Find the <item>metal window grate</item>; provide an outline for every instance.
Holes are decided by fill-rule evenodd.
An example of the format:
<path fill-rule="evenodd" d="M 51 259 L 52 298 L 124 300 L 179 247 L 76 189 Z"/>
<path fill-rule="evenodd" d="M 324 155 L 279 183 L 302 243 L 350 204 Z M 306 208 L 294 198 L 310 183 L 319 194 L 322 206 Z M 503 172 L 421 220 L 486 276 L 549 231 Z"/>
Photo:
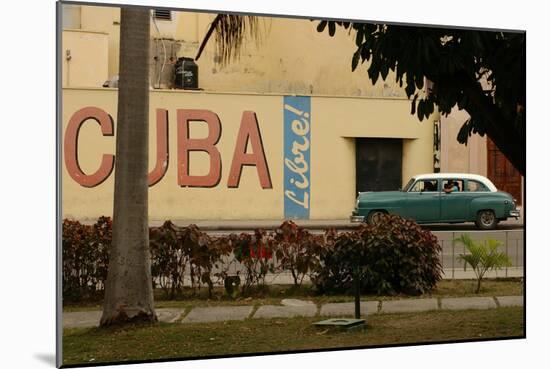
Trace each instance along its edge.
<path fill-rule="evenodd" d="M 154 12 L 154 17 L 155 19 L 168 20 L 172 20 L 171 16 L 171 12 L 170 10 L 160 9 L 155 9 Z"/>

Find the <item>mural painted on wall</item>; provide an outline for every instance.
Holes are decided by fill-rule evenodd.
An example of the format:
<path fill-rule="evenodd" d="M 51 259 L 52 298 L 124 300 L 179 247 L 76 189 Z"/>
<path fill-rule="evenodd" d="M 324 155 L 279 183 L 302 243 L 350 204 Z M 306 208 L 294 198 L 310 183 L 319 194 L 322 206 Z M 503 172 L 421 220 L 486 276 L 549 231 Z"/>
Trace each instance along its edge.
<path fill-rule="evenodd" d="M 179 187 L 215 187 L 220 184 L 222 173 L 222 157 L 216 146 L 222 134 L 222 124 L 217 114 L 208 110 L 186 109 L 177 109 L 177 179 Z M 75 112 L 71 117 L 66 128 L 64 142 L 64 158 L 67 171 L 72 179 L 84 187 L 96 187 L 103 183 L 112 173 L 115 165 L 115 154 L 104 154 L 99 168 L 93 173 L 84 173 L 79 164 L 78 156 L 79 132 L 84 123 L 90 120 L 97 122 L 103 136 L 111 138 L 114 134 L 114 123 L 112 117 L 105 111 L 97 107 L 85 107 Z M 264 189 L 272 189 L 272 183 L 257 117 L 254 111 L 243 111 L 239 130 L 237 135 L 227 183 L 227 188 L 239 188 L 243 166 L 255 166 L 260 186 Z M 162 180 L 168 169 L 170 161 L 169 143 L 168 113 L 167 109 L 156 109 L 156 145 L 157 149 L 154 168 L 149 174 L 149 186 L 153 186 Z M 190 160 L 190 153 L 194 151 L 204 152 L 209 156 L 210 168 L 206 175 L 191 175 L 189 169 L 192 164 Z M 206 124 L 208 128 L 208 136 L 204 138 L 190 138 L 190 125 L 191 121 Z"/>
<path fill-rule="evenodd" d="M 311 100 L 309 96 L 284 96 L 284 144 L 284 218 L 309 219 L 310 207 L 310 166 Z"/>

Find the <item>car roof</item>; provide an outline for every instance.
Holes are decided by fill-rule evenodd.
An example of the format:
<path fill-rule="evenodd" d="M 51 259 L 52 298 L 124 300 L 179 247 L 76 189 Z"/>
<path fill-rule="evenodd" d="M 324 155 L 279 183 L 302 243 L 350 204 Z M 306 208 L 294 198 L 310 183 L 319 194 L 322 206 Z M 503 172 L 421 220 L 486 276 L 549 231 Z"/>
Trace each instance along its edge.
<path fill-rule="evenodd" d="M 484 184 L 492 192 L 498 191 L 495 185 L 487 178 L 483 176 L 475 174 L 467 173 L 428 173 L 424 174 L 420 174 L 412 177 L 417 180 L 420 179 L 466 179 L 475 180 L 480 182 Z"/>

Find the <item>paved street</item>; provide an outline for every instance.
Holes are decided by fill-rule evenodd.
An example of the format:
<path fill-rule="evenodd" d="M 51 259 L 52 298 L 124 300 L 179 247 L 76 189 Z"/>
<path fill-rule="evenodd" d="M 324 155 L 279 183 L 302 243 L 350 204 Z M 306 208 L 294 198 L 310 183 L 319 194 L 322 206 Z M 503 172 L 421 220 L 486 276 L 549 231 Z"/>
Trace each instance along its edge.
<path fill-rule="evenodd" d="M 280 226 L 283 220 L 196 220 L 172 219 L 173 223 L 179 226 L 187 226 L 190 224 L 195 224 L 202 230 L 211 234 L 223 234 L 232 233 L 249 232 L 257 228 L 268 230 L 274 229 Z M 350 230 L 359 226 L 359 223 L 352 223 L 347 219 L 330 219 L 326 220 L 293 220 L 296 224 L 309 230 L 315 233 L 320 233 L 328 228 L 335 228 L 341 231 Z M 421 227 L 435 231 L 460 231 L 464 230 L 473 231 L 479 231 L 476 227 L 474 223 L 461 223 L 457 224 L 426 224 Z M 497 230 L 512 230 L 524 228 L 523 219 L 510 219 L 499 223 Z M 160 226 L 165 221 L 155 220 L 150 220 L 150 226 Z"/>
<path fill-rule="evenodd" d="M 194 223 L 203 231 L 213 235 L 218 235 L 232 233 L 251 232 L 255 229 L 259 229 L 270 230 L 275 229 L 281 225 L 283 220 L 279 219 L 241 220 L 232 219 L 218 220 L 182 219 L 170 219 L 177 226 L 184 227 Z M 299 226 L 305 228 L 314 233 L 321 233 L 326 229 L 331 228 L 335 228 L 340 231 L 352 230 L 360 225 L 360 223 L 351 223 L 347 217 L 343 219 L 338 219 L 306 220 L 300 219 L 292 220 Z M 442 223 L 440 224 L 423 224 L 422 227 L 433 231 L 479 231 L 476 227 L 474 223 L 460 223 L 454 224 Z M 524 229 L 524 219 L 523 216 L 518 219 L 511 218 L 498 224 L 496 231 L 503 230 L 520 230 Z M 149 222 L 150 226 L 157 227 L 163 224 L 166 220 L 152 219 Z M 80 223 L 93 225 L 98 219 L 83 219 Z"/>
<path fill-rule="evenodd" d="M 432 231 L 479 231 L 479 230 L 474 223 L 460 223 L 458 224 L 430 224 L 422 225 L 423 228 L 428 229 Z M 524 225 L 522 221 L 516 220 L 507 220 L 499 223 L 495 231 L 506 230 L 519 230 L 524 229 Z"/>
<path fill-rule="evenodd" d="M 283 299 L 280 305 L 262 305 L 256 309 L 252 305 L 242 306 L 235 306 L 197 307 L 189 310 L 174 308 L 156 310 L 159 320 L 168 323 L 199 323 L 266 318 L 285 318 L 303 316 L 312 317 L 316 316 L 323 317 L 354 317 L 354 303 L 350 302 L 316 305 L 310 301 L 294 299 Z M 490 309 L 514 306 L 523 306 L 524 296 L 501 296 L 497 297 L 436 298 L 420 299 L 408 299 L 384 301 L 361 301 L 361 315 L 402 313 L 447 310 Z M 98 326 L 102 311 L 94 311 L 68 312 L 63 313 L 63 328 L 80 328 Z"/>

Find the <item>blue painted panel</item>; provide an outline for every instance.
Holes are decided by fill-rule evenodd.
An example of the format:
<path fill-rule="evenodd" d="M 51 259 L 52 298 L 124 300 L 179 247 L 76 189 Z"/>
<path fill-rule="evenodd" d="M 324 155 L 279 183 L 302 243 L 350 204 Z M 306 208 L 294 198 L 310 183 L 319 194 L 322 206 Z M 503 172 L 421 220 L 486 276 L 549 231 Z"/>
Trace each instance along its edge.
<path fill-rule="evenodd" d="M 310 181 L 311 121 L 311 100 L 309 96 L 284 96 L 284 160 L 284 214 L 285 218 L 296 219 L 309 219 L 310 209 L 310 195 L 311 185 Z"/>

